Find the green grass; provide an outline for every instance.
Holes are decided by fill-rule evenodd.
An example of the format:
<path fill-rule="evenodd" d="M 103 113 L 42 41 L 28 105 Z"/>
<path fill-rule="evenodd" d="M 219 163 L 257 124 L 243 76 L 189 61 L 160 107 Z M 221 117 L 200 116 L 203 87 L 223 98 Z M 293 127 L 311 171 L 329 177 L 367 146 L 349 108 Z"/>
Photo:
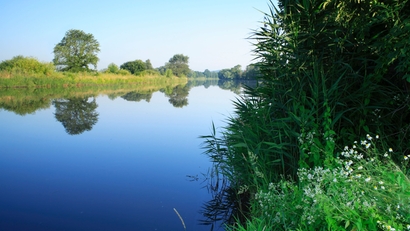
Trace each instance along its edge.
<path fill-rule="evenodd" d="M 160 76 L 162 75 L 147 74 L 142 76 L 114 74 L 108 73 L 80 73 L 56 72 L 49 76 L 36 74 L 26 74 L 22 75 L 17 73 L 12 73 L 5 71 L 0 71 L 0 88 L 20 88 L 24 87 L 27 88 L 62 87 L 87 86 L 106 85 L 136 84 L 142 85 L 146 84 L 165 83 L 174 83 L 172 82 L 184 83 L 188 82 L 186 78 L 170 77 Z"/>

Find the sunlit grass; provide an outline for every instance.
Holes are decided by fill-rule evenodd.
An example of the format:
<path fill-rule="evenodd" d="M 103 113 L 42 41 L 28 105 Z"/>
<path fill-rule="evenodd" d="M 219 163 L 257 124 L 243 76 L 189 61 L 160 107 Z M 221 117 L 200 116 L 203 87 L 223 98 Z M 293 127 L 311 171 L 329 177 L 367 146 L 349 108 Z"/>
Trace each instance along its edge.
<path fill-rule="evenodd" d="M 148 73 L 145 75 L 138 76 L 134 75 L 126 75 L 107 73 L 94 73 L 82 72 L 78 73 L 60 72 L 56 72 L 49 76 L 37 74 L 29 74 L 11 73 L 7 71 L 0 71 L 0 88 L 38 87 L 67 87 L 91 85 L 106 85 L 129 84 L 143 84 L 166 83 L 174 83 L 172 82 L 184 83 L 188 82 L 186 78 L 170 77 L 166 77 L 158 74 Z"/>

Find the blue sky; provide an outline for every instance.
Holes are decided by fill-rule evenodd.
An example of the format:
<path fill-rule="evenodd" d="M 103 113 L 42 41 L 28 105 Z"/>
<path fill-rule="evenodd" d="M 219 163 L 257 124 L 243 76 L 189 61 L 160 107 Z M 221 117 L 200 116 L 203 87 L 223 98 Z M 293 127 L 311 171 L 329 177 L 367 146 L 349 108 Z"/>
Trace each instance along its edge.
<path fill-rule="evenodd" d="M 59 43 L 69 29 L 78 29 L 91 34 L 99 41 L 101 51 L 98 56 L 100 60 L 96 69 L 106 68 L 111 62 L 120 65 L 125 62 L 140 59 L 144 61 L 149 58 L 154 67 L 162 66 L 175 54 L 183 54 L 190 57 L 189 62 L 190 68 L 197 71 L 212 70 L 218 70 L 232 67 L 239 64 L 244 68 L 251 63 L 253 58 L 251 40 L 247 39 L 255 29 L 259 28 L 264 15 L 259 11 L 268 12 L 269 8 L 268 0 L 138 0 L 131 1 L 121 0 L 114 1 L 98 0 L 73 0 L 67 1 L 33 0 L 16 0 L 10 1 L 0 0 L 0 62 L 18 55 L 31 56 L 45 62 L 51 62 L 54 56 L 53 51 L 54 46 Z"/>

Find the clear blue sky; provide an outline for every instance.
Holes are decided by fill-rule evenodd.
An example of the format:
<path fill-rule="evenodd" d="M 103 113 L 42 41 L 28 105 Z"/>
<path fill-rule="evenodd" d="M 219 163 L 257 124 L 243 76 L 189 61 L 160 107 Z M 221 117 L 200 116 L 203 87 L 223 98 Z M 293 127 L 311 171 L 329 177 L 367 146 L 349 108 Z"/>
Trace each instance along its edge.
<path fill-rule="evenodd" d="M 125 62 L 140 59 L 144 61 L 149 58 L 154 67 L 162 66 L 175 54 L 183 54 L 190 57 L 189 62 L 190 68 L 197 71 L 214 70 L 229 68 L 239 64 L 244 68 L 251 63 L 253 58 L 251 40 L 247 39 L 255 29 L 260 28 L 264 15 L 260 11 L 269 12 L 269 0 L 128 0 L 107 1 L 103 0 L 77 0 L 63 1 L 39 0 L 35 1 L 29 0 L 0 0 L 0 61 L 8 60 L 17 55 L 31 56 L 45 62 L 51 62 L 54 56 L 53 51 L 54 46 L 59 43 L 69 29 L 78 29 L 91 34 L 99 41 L 101 52 L 97 55 L 100 59 L 97 69 L 102 69 L 107 67 L 110 62 L 120 65 Z"/>

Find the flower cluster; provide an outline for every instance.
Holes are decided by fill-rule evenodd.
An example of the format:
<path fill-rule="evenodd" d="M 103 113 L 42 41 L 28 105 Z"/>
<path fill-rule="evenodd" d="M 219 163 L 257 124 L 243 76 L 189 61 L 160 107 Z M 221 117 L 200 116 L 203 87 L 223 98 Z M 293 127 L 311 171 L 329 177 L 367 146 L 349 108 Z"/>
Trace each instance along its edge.
<path fill-rule="evenodd" d="M 408 197 L 410 181 L 406 176 L 389 157 L 389 153 L 393 152 L 392 147 L 382 155 L 375 147 L 375 141 L 380 137 L 367 135 L 365 140 L 354 142 L 352 147 L 345 146 L 334 166 L 329 168 L 317 167 L 310 169 L 303 168 L 298 171 L 298 183 L 284 181 L 274 184 L 270 183 L 268 191 L 260 191 L 256 196 L 260 210 L 276 224 L 280 225 L 288 222 L 283 214 L 291 214 L 289 207 L 293 208 L 292 218 L 303 224 L 321 226 L 326 222 L 326 216 L 340 217 L 349 222 L 345 228 L 358 220 L 367 220 L 376 216 L 379 220 L 376 225 L 385 230 L 410 230 L 410 198 Z M 410 154 L 404 158 L 410 160 Z"/>

